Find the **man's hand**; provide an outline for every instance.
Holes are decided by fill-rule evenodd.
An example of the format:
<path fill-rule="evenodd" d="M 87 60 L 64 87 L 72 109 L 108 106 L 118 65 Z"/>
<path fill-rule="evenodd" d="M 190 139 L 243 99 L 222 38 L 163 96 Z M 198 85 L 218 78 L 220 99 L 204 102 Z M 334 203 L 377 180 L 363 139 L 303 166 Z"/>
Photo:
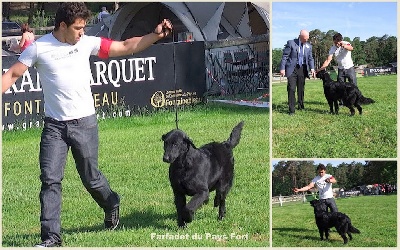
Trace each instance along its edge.
<path fill-rule="evenodd" d="M 170 20 L 169 19 L 165 19 L 155 28 L 154 33 L 159 35 L 162 34 L 164 38 L 168 36 L 168 35 L 172 33 L 173 26 Z"/>
<path fill-rule="evenodd" d="M 316 78 L 316 71 L 312 69 L 311 72 L 311 76 L 314 78 Z"/>
<path fill-rule="evenodd" d="M 280 70 L 280 74 L 283 78 L 285 75 L 285 70 Z"/>

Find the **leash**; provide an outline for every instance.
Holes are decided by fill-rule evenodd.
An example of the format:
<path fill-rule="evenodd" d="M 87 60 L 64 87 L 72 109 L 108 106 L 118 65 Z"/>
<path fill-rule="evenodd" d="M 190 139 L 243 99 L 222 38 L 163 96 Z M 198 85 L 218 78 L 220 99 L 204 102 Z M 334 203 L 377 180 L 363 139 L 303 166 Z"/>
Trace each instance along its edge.
<path fill-rule="evenodd" d="M 171 31 L 173 46 L 173 64 L 174 80 L 175 98 L 174 108 L 175 110 L 175 119 L 176 129 L 179 129 L 178 124 L 178 114 L 177 97 L 177 85 L 176 62 L 175 63 L 176 57 L 176 46 L 174 36 L 174 32 L 172 29 Z"/>

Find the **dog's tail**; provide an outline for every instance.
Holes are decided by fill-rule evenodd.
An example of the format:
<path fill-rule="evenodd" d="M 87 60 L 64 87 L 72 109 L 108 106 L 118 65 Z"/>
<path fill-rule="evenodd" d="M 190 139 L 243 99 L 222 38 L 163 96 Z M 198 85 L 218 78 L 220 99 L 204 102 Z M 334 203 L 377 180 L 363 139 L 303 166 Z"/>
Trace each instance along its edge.
<path fill-rule="evenodd" d="M 360 231 L 351 224 L 349 224 L 348 230 L 350 231 L 348 232 L 355 233 L 362 233 Z"/>
<path fill-rule="evenodd" d="M 364 97 L 361 93 L 360 102 L 362 104 L 371 104 L 376 102 L 372 99 L 367 97 Z"/>
<path fill-rule="evenodd" d="M 230 135 L 230 136 L 226 142 L 231 148 L 233 148 L 238 145 L 241 137 L 241 132 L 244 125 L 244 122 L 242 121 L 234 127 Z"/>
<path fill-rule="evenodd" d="M 371 104 L 376 102 L 371 98 L 366 97 L 362 94 L 360 89 L 357 87 L 355 87 L 357 98 L 358 96 L 358 100 L 359 104 Z M 355 86 L 353 85 L 348 85 L 351 86 Z"/>

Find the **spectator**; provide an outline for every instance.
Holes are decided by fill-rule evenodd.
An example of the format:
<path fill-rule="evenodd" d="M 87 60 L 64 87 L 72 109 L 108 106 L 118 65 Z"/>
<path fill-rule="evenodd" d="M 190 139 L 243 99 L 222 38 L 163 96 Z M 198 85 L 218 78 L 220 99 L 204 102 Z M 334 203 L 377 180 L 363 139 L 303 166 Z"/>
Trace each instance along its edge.
<path fill-rule="evenodd" d="M 32 28 L 31 30 L 28 23 L 24 23 L 26 24 L 23 24 L 21 29 L 23 33 L 21 39 L 19 43 L 20 51 L 23 52 L 28 46 L 34 42 L 35 38 L 34 34 L 33 33 Z"/>
<path fill-rule="evenodd" d="M 101 10 L 100 14 L 99 12 L 97 19 L 98 17 L 98 22 L 101 22 L 103 19 L 104 18 L 110 15 L 110 13 L 108 12 L 106 7 L 102 7 Z"/>

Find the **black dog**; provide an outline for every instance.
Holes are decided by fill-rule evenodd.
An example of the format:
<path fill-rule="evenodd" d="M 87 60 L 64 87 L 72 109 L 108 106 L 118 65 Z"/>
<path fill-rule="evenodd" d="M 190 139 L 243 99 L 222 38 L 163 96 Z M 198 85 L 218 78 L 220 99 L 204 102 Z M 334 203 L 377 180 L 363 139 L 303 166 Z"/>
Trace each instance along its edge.
<path fill-rule="evenodd" d="M 362 114 L 362 109 L 361 104 L 368 104 L 376 102 L 370 98 L 364 97 L 358 87 L 352 84 L 334 81 L 331 79 L 329 74 L 326 70 L 322 70 L 317 73 L 316 78 L 322 79 L 323 83 L 324 93 L 330 107 L 330 113 L 332 114 L 334 113 L 333 108 L 333 104 L 335 108 L 335 113 L 338 114 L 339 107 L 338 103 L 339 99 L 343 101 L 343 105 L 349 108 L 352 116 L 355 114 L 355 110 L 353 106 L 357 108 L 360 115 Z"/>
<path fill-rule="evenodd" d="M 313 200 L 309 203 L 314 207 L 314 211 L 316 223 L 319 230 L 320 235 L 320 239 L 323 240 L 323 236 L 325 232 L 325 237 L 328 241 L 329 233 L 329 228 L 335 227 L 338 233 L 340 234 L 344 241 L 344 245 L 348 243 L 348 239 L 346 233 L 352 241 L 352 233 L 360 233 L 360 231 L 352 225 L 350 218 L 346 214 L 339 212 L 327 212 L 327 206 L 323 201 L 319 200 Z"/>
<path fill-rule="evenodd" d="M 169 173 L 169 177 L 174 196 L 174 200 L 177 211 L 177 221 L 179 227 L 183 227 L 192 221 L 195 211 L 202 205 L 208 202 L 209 196 L 209 192 L 216 190 L 216 195 L 214 201 L 214 207 L 219 207 L 219 214 L 218 219 L 222 220 L 226 214 L 225 199 L 233 183 L 234 171 L 234 159 L 232 150 L 239 143 L 242 129 L 244 124 L 243 121 L 233 128 L 228 140 L 221 143 L 217 142 L 211 142 L 199 148 L 197 148 L 185 133 L 181 130 L 175 129 L 162 136 L 164 143 L 164 152 L 163 161 L 170 164 Z M 186 195 L 193 196 L 190 201 L 186 204 Z"/>

